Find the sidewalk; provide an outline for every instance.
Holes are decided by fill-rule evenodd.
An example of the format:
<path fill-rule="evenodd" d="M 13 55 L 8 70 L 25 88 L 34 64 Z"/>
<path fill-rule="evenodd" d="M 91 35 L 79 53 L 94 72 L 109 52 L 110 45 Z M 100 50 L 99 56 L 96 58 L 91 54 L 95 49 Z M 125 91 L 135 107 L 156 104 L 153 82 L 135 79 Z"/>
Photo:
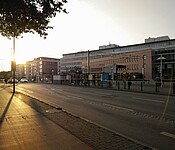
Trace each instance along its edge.
<path fill-rule="evenodd" d="M 36 150 L 91 150 L 93 149 L 68 132 L 47 118 L 46 117 L 29 106 L 16 97 L 11 94 L 13 93 L 8 92 L 0 87 L 0 150 Z"/>
<path fill-rule="evenodd" d="M 103 85 L 101 81 L 99 85 L 95 84 L 95 86 L 91 81 L 90 86 L 90 87 L 97 88 L 101 88 L 112 89 L 120 91 L 125 91 L 136 92 L 145 93 L 161 95 L 168 95 L 175 96 L 175 83 L 173 82 L 164 82 L 162 86 L 162 87 L 158 88 L 160 89 L 159 92 L 156 92 L 156 87 L 154 82 L 152 81 L 148 81 L 150 82 L 146 81 L 145 82 L 139 81 L 132 81 L 132 84 L 129 91 L 128 88 L 128 83 L 126 83 L 125 87 L 123 81 L 109 81 L 111 82 L 107 81 L 103 81 Z M 111 83 L 111 85 L 108 84 Z"/>

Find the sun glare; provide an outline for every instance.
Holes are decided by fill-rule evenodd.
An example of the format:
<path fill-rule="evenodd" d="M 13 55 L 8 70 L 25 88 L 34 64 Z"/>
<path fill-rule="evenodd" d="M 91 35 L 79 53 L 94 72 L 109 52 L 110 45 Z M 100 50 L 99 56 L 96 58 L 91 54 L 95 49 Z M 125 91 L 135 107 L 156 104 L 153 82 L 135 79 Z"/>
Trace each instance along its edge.
<path fill-rule="evenodd" d="M 25 59 L 25 57 L 21 55 L 22 56 L 16 56 L 16 63 L 19 64 L 25 64 L 26 62 L 27 61 L 28 61 L 26 57 Z"/>

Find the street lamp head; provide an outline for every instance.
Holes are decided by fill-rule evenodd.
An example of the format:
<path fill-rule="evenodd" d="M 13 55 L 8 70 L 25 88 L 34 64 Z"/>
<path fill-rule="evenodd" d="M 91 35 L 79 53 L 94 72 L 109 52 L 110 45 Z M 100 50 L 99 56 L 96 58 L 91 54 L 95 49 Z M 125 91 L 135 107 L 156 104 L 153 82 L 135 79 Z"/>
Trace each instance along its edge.
<path fill-rule="evenodd" d="M 165 60 L 167 58 L 160 56 L 162 57 L 157 58 L 157 60 Z"/>

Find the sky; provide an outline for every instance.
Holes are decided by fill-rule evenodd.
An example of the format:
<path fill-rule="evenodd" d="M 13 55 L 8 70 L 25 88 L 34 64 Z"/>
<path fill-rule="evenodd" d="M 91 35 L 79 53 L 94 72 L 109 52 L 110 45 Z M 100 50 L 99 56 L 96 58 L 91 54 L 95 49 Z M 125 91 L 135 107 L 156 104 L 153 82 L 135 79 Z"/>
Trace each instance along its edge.
<path fill-rule="evenodd" d="M 35 58 L 39 57 L 43 57 L 62 58 L 62 54 L 74 53 L 80 51 L 95 50 L 99 48 L 99 46 L 111 44 L 116 44 L 122 46 L 143 43 L 146 38 L 163 36 L 168 35 L 171 39 L 175 39 L 175 18 L 174 20 L 175 12 L 175 0 L 69 0 L 65 7 L 69 13 L 69 14 L 58 13 L 56 17 L 51 20 L 50 25 L 55 27 L 52 29 L 48 30 L 49 35 L 48 35 L 46 40 L 38 35 L 37 33 L 33 34 L 23 34 L 23 38 L 19 38 L 15 40 L 15 49 L 16 53 L 15 55 L 17 64 L 24 63 Z M 12 58 L 12 48 L 13 46 L 12 41 L 0 35 L 0 71 L 5 71 L 10 70 L 10 62 Z"/>

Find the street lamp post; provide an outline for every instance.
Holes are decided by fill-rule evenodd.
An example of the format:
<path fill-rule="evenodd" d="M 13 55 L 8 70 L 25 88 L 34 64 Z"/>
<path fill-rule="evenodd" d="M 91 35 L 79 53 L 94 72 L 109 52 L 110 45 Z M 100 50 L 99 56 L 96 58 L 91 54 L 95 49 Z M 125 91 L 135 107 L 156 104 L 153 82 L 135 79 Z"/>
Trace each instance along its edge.
<path fill-rule="evenodd" d="M 143 61 L 141 62 L 143 63 L 142 66 L 142 71 L 143 79 L 144 81 L 145 75 L 145 65 L 146 55 L 143 55 L 142 58 Z"/>
<path fill-rule="evenodd" d="M 87 78 L 88 82 L 88 86 L 90 86 L 90 81 L 89 80 L 90 76 L 89 78 L 90 72 L 90 51 L 88 49 L 87 56 L 87 72 L 88 80 Z"/>
<path fill-rule="evenodd" d="M 54 70 L 52 70 L 52 85 L 53 83 L 53 78 Z"/>
<path fill-rule="evenodd" d="M 161 87 L 162 89 L 162 85 L 163 81 L 162 82 L 163 78 L 162 80 L 163 76 L 163 66 L 162 68 L 163 64 L 162 60 L 165 60 L 167 58 L 163 57 L 162 58 L 162 53 L 159 58 L 156 59 L 159 60 L 160 60 L 160 77 L 161 83 Z"/>
<path fill-rule="evenodd" d="M 88 49 L 87 56 L 87 73 L 89 76 L 90 70 L 90 51 Z"/>
<path fill-rule="evenodd" d="M 141 83 L 141 92 L 143 89 L 143 85 L 145 78 L 145 63 L 146 55 L 143 55 L 142 58 L 142 71 L 143 81 Z"/>
<path fill-rule="evenodd" d="M 13 81 L 12 79 L 13 83 L 13 95 L 15 92 L 15 75 L 16 67 L 15 54 L 15 35 L 14 33 L 13 42 L 13 56 L 11 65 L 12 77 Z"/>
<path fill-rule="evenodd" d="M 111 55 L 112 61 L 111 74 L 112 80 L 114 80 L 114 55 L 113 54 Z"/>

